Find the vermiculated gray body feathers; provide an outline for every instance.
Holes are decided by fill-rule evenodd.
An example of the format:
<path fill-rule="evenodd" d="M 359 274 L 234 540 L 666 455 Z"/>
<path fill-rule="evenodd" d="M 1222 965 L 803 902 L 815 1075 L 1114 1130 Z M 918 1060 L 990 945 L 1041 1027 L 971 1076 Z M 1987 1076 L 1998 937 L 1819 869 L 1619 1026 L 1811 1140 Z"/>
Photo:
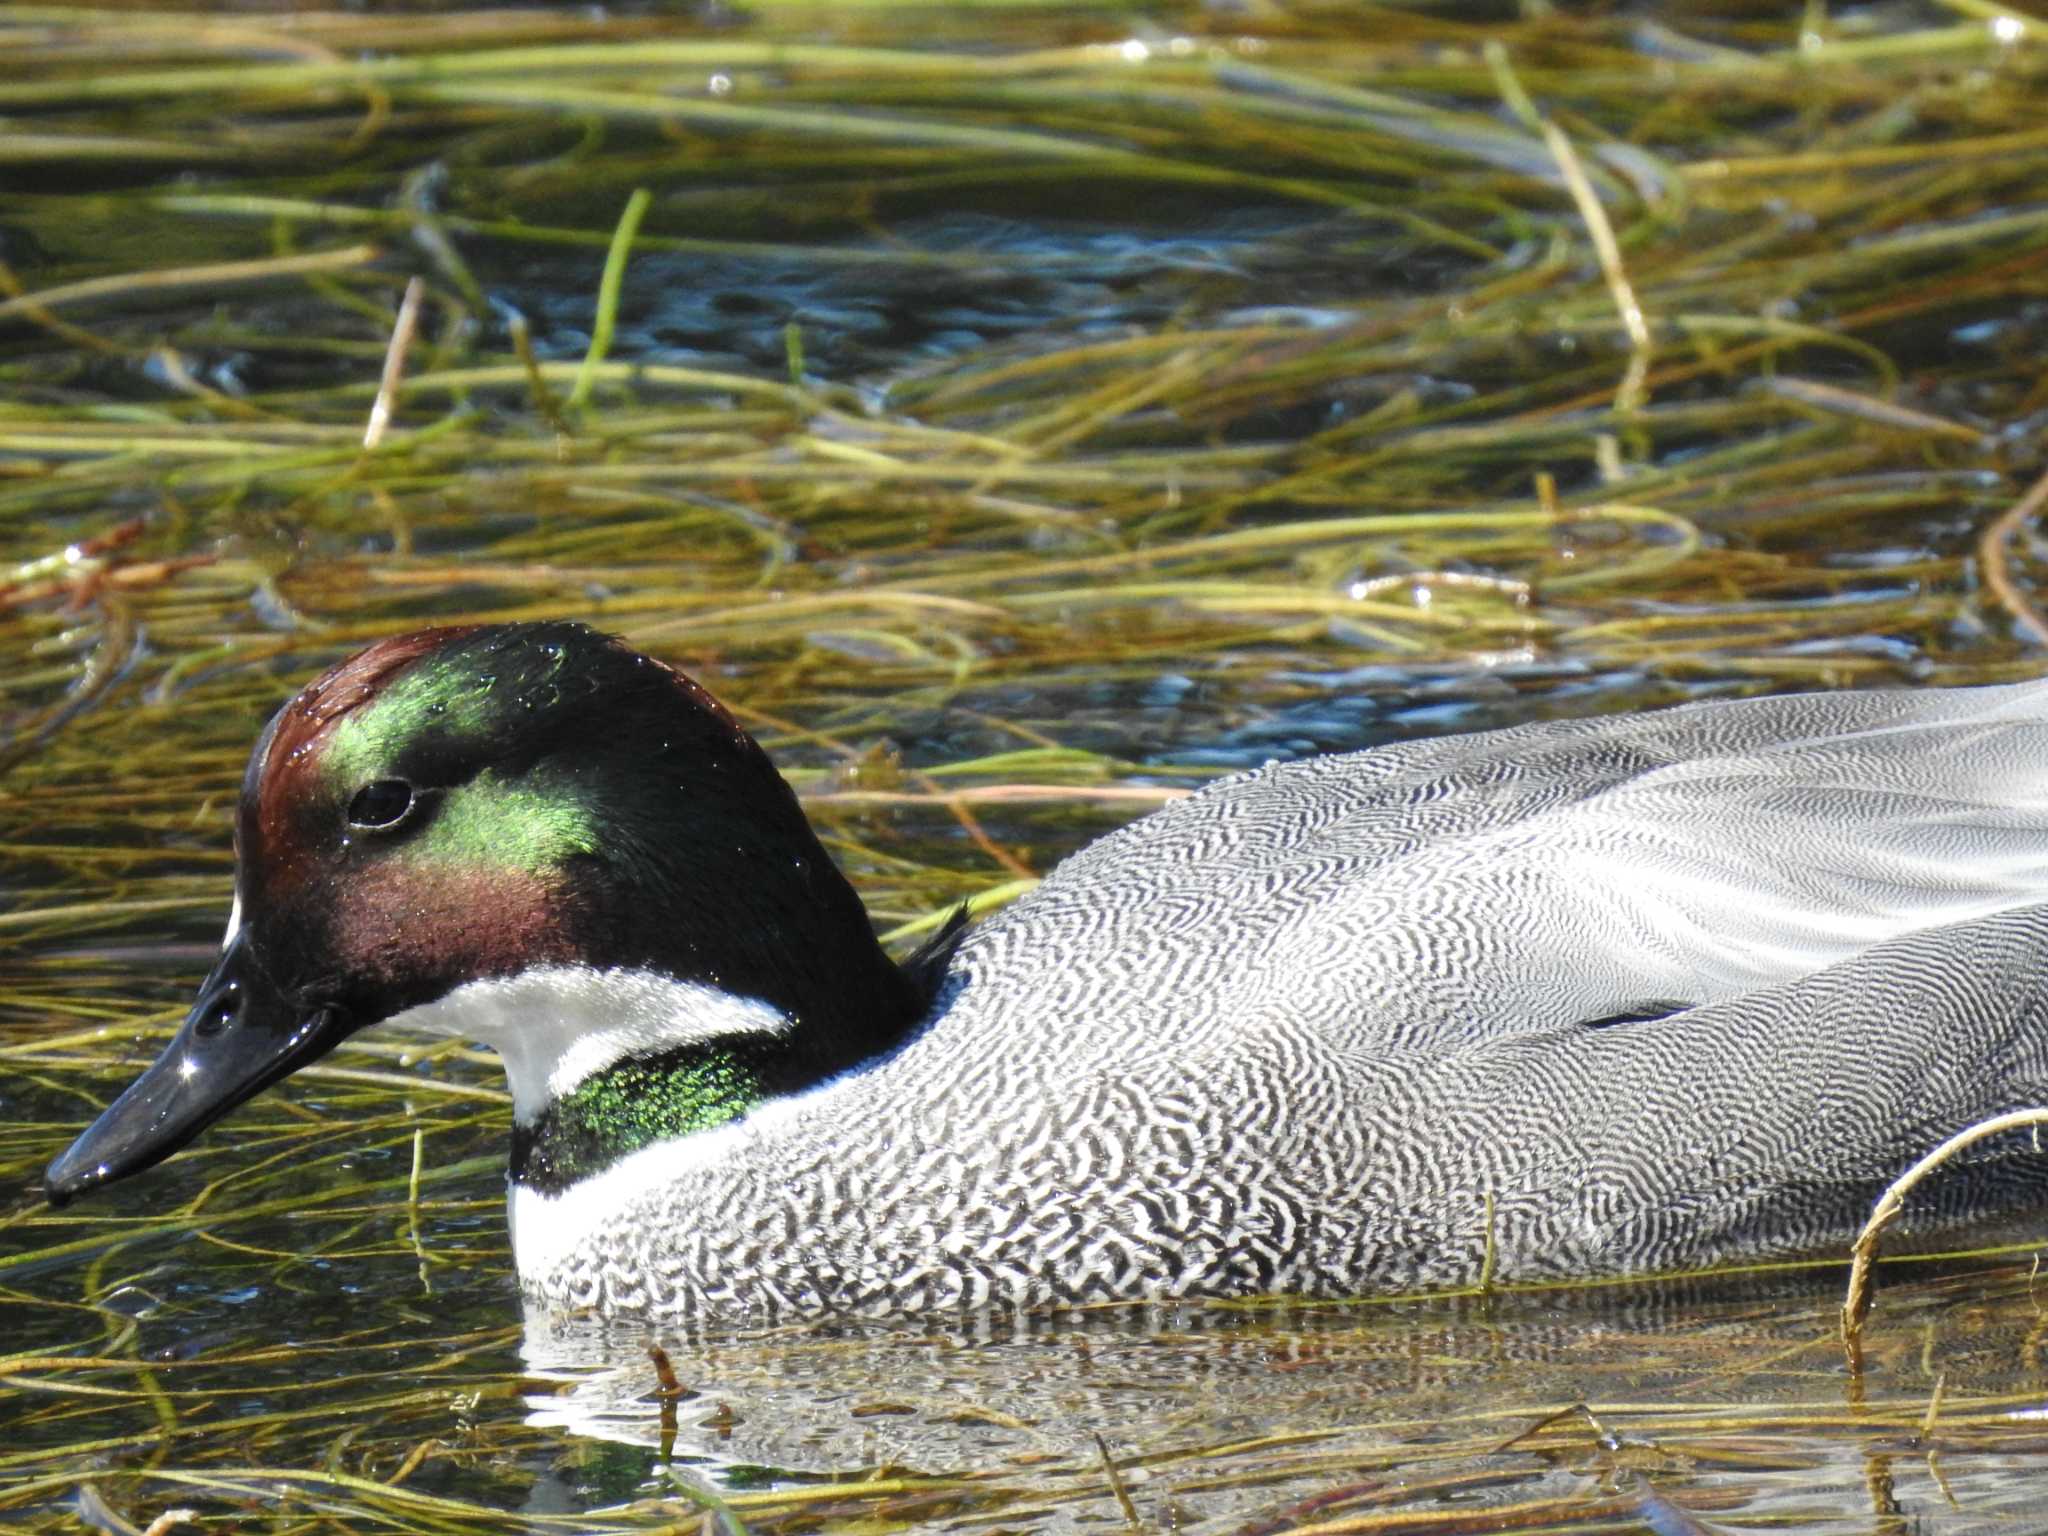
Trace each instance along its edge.
<path fill-rule="evenodd" d="M 1962 1124 L 2048 1095 L 2048 684 L 1968 690 L 1822 695 L 1692 706 L 1652 715 L 1536 726 L 1278 766 L 1219 783 L 1091 846 L 964 941 L 931 1021 L 892 1056 L 725 1128 L 644 1151 L 563 1198 L 582 1202 L 589 1235 L 528 1285 L 549 1301 L 688 1318 L 1291 1291 L 1319 1295 L 1472 1283 L 1490 1247 L 1501 1280 L 1668 1270 L 1840 1241 L 1890 1175 Z M 1924 1222 L 2003 1210 L 2048 1188 L 2048 1162 L 2000 1142 L 1936 1186 Z"/>

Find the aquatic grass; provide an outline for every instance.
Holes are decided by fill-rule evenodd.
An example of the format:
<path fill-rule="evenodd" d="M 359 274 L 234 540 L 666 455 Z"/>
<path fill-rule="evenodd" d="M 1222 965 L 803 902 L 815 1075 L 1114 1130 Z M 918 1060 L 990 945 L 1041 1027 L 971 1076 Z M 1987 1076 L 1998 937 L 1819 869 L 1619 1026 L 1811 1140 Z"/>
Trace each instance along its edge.
<path fill-rule="evenodd" d="M 1837 1374 L 1833 1270 L 1761 1265 L 1639 1304 L 1627 1287 L 1495 1287 L 1478 1297 L 1216 1307 L 1154 1322 L 1172 1373 L 1091 1431 L 1014 1407 L 1017 1378 L 963 1346 L 954 1413 L 1014 1436 L 945 1474 L 853 1450 L 835 1474 L 686 1468 L 526 1423 L 525 1399 L 559 1394 L 520 1363 L 498 1180 L 507 1109 L 491 1058 L 442 1041 L 360 1039 L 210 1133 L 205 1153 L 62 1214 L 36 1202 L 36 1171 L 166 1038 L 219 939 L 240 760 L 266 715 L 316 670 L 368 640 L 425 622 L 576 614 L 691 667 L 774 749 L 895 944 L 962 902 L 992 911 L 1092 834 L 1264 756 L 1683 697 L 2036 675 L 2042 275 L 2048 270 L 2039 24 L 1986 5 L 1814 21 L 1738 8 L 1480 21 L 1425 8 L 1151 6 L 764 2 L 726 28 L 581 10 L 264 16 L 13 5 L 0 20 L 8 198 L 0 244 L 0 958 L 0 1313 L 0 1512 L 33 1530 L 176 1509 L 269 1530 L 699 1530 L 707 1516 L 670 1478 L 696 1478 L 750 1531 L 1129 1522 L 1220 1532 L 1867 1526 L 1902 1508 L 2021 1519 L 2038 1458 L 2039 1310 L 2025 1248 L 1892 1268 L 1855 1378 Z M 734 1390 L 826 1362 L 875 1388 L 862 1434 L 927 1411 L 875 1341 L 788 1330 L 718 1358 Z M 402 292 L 425 290 L 382 442 L 361 447 Z M 1112 1349 L 1085 1325 L 1047 1334 L 1047 1360 Z"/>

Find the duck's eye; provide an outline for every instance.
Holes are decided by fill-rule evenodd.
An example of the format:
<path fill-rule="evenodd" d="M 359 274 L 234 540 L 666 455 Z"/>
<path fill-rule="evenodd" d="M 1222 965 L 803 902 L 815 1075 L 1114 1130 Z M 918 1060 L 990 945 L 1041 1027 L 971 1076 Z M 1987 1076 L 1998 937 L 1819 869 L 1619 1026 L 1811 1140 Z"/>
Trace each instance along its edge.
<path fill-rule="evenodd" d="M 397 779 L 381 779 L 363 786 L 351 800 L 347 813 L 349 824 L 358 830 L 390 830 L 404 821 L 412 812 L 416 803 L 413 787 L 405 781 Z"/>

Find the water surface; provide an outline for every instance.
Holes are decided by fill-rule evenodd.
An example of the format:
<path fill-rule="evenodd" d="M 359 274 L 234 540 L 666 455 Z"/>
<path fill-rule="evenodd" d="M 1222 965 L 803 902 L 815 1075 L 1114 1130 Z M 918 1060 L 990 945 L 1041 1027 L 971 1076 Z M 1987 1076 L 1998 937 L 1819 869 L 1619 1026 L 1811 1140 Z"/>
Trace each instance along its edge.
<path fill-rule="evenodd" d="M 38 1171 L 160 1045 L 219 941 L 239 762 L 271 709 L 318 669 L 371 638 L 431 620 L 575 615 L 627 635 L 707 680 L 783 762 L 886 931 L 1024 880 L 1177 789 L 1267 759 L 1707 696 L 2026 678 L 2042 670 L 2033 530 L 1999 522 L 2042 468 L 2043 54 L 2036 27 L 1963 7 L 1875 6 L 1807 18 L 1737 5 L 1475 9 L 1006 5 L 299 12 L 16 9 L 0 28 L 0 910 L 0 1509 L 29 1529 L 138 1528 L 175 1506 L 248 1529 L 591 1530 L 790 1528 L 1964 1532 L 2047 1529 L 2032 1226 L 2001 1255 L 1890 1270 L 1859 1374 L 1834 1339 L 1839 1267 L 1625 1289 L 750 1332 L 663 1342 L 686 1394 L 662 1407 L 641 1330 L 528 1324 L 516 1297 L 502 1215 L 503 1089 L 487 1055 L 372 1034 L 236 1115 L 180 1160 L 61 1214 L 42 1208 Z M 362 447 L 402 290 L 418 276 L 425 299 L 383 441 Z M 607 303 L 606 252 L 636 189 L 645 212 Z M 1569 172 L 1584 177 L 1621 259 L 1606 271 Z"/>

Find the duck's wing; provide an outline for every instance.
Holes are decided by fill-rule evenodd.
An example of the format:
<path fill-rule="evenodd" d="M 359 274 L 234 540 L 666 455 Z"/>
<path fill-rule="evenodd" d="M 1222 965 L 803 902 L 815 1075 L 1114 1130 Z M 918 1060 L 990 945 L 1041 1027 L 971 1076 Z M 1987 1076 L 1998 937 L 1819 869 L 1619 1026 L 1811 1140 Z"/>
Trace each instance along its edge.
<path fill-rule="evenodd" d="M 1891 938 L 2011 908 L 2048 894 L 2048 683 L 1972 689 L 1830 694 L 1702 704 L 1638 716 L 1543 724 L 1273 767 L 1218 784 L 1085 850 L 966 946 L 967 969 L 1061 1017 L 1110 1017 L 1166 1053 L 1226 1043 L 1246 1030 L 1310 1028 L 1328 1044 L 1438 1049 L 1561 1024 L 1645 1017 L 1727 1000 L 1825 967 Z"/>
<path fill-rule="evenodd" d="M 1491 1092 L 1495 1135 L 1533 1135 L 1539 1119 L 1548 1126 L 1549 1169 L 1526 1163 L 1503 1184 L 1546 1185 L 1518 1239 L 1526 1272 L 1561 1274 L 1660 1269 L 1842 1245 L 1860 1228 L 1885 1185 L 1944 1139 L 1993 1115 L 2048 1103 L 2048 1003 L 2040 987 L 2048 956 L 2048 906 L 2036 902 L 1890 937 L 1815 971 L 1671 1018 L 1576 1033 L 1576 1039 L 1508 1039 L 1470 1080 L 1439 1083 L 1443 1098 Z M 1894 1243 L 1994 1215 L 2037 1208 L 2048 1191 L 2048 1160 L 2038 1131 L 2026 1128 L 1967 1148 L 1913 1198 Z"/>
<path fill-rule="evenodd" d="M 2048 944 L 2048 905 L 2037 904 L 1891 939 L 1816 972 L 1672 1018 L 1593 1029 L 1572 1025 L 1501 1037 L 1427 1057 L 1366 1049 L 1291 1055 L 1269 1034 L 1194 1076 L 1168 1062 L 1083 1081 L 1096 1096 L 1077 1122 L 1118 1126 L 1129 1162 L 1159 1172 L 1146 1200 L 1106 1206 L 1089 1230 L 1102 1247 L 1130 1246 L 1125 1269 L 1170 1263 L 1188 1212 L 1235 1212 L 1233 1239 L 1181 1256 L 1229 1275 L 1252 1271 L 1239 1288 L 1337 1293 L 1472 1285 L 1488 1272 L 1503 1280 L 1667 1271 L 1826 1248 L 1840 1252 L 1888 1181 L 1947 1136 L 1996 1112 L 2048 1101 L 2048 1004 L 2038 983 Z M 2048 1155 L 2025 1129 L 1972 1147 L 1910 1203 L 1904 1236 L 2036 1206 L 2048 1191 Z M 1047 1186 L 1089 1188 L 1087 1136 L 1046 1144 Z"/>

